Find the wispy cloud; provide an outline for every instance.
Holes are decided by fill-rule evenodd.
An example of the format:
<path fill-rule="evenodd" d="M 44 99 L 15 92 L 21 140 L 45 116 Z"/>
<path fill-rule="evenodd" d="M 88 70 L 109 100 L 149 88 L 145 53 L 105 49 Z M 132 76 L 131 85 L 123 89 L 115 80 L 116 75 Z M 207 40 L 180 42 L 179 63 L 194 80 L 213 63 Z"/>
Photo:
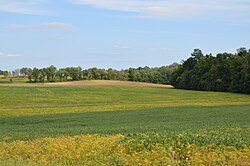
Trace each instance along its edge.
<path fill-rule="evenodd" d="M 0 3 L 0 12 L 7 12 L 21 14 L 38 15 L 47 15 L 50 13 L 46 10 L 41 8 L 41 5 L 47 0 L 1 0 Z"/>
<path fill-rule="evenodd" d="M 210 12 L 217 12 L 236 13 L 242 15 L 249 16 L 250 12 L 249 13 L 250 4 L 249 0 L 211 0 L 207 1 L 195 0 L 177 0 L 179 1 L 173 0 L 68 0 L 76 4 L 89 5 L 99 8 L 111 10 L 130 12 L 136 13 L 138 15 L 144 17 L 144 16 L 149 17 L 187 17 L 200 15 L 205 14 L 210 14 Z"/>
<path fill-rule="evenodd" d="M 74 26 L 70 24 L 62 22 L 48 22 L 48 23 L 32 24 L 19 24 L 9 25 L 5 27 L 5 28 L 25 30 L 69 30 L 73 28 L 74 28 Z"/>
<path fill-rule="evenodd" d="M 20 57 L 23 55 L 18 54 L 14 54 L 10 53 L 12 54 L 0 52 L 0 57 L 10 58 L 13 57 Z"/>

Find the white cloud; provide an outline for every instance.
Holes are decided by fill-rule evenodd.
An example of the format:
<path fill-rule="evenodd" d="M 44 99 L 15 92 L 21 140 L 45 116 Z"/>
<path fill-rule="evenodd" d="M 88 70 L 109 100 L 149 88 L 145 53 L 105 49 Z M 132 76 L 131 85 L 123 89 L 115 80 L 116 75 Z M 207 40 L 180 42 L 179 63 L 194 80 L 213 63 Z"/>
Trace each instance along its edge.
<path fill-rule="evenodd" d="M 23 55 L 17 54 L 12 54 L 11 52 L 11 54 L 0 52 L 0 57 L 4 57 L 6 58 L 10 57 L 8 58 L 15 57 L 21 57 Z"/>
<path fill-rule="evenodd" d="M 4 28 L 6 28 L 26 30 L 69 30 L 73 28 L 73 26 L 69 24 L 62 22 L 51 22 L 47 23 L 33 24 L 21 24 L 9 25 Z"/>
<path fill-rule="evenodd" d="M 211 0 L 207 1 L 195 0 L 69 0 L 76 4 L 90 5 L 99 8 L 111 10 L 130 12 L 136 13 L 140 16 L 145 17 L 143 16 L 150 17 L 187 17 L 194 16 L 204 14 L 209 14 L 215 12 L 221 12 L 232 13 L 249 16 L 249 12 L 250 4 L 249 0 Z"/>
<path fill-rule="evenodd" d="M 7 54 L 6 57 L 20 57 L 22 55 L 16 54 Z"/>
<path fill-rule="evenodd" d="M 22 14 L 37 15 L 47 15 L 48 13 L 49 12 L 41 8 L 41 6 L 40 5 L 47 0 L 1 0 L 0 3 L 0 12 L 6 12 Z"/>

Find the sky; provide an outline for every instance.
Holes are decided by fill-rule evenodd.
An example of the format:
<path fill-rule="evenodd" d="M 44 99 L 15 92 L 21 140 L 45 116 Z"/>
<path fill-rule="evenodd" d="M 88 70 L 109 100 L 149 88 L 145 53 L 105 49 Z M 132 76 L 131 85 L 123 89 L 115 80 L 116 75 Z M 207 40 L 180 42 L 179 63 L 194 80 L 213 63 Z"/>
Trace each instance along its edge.
<path fill-rule="evenodd" d="M 131 67 L 147 66 L 152 67 L 157 67 L 171 64 L 175 62 L 179 63 L 183 60 L 189 57 L 195 48 L 201 49 L 204 54 L 212 53 L 214 55 L 221 52 L 227 52 L 234 53 L 238 48 L 243 47 L 250 48 L 250 0 L 211 0 L 207 1 L 199 0 L 55 0 L 0 0 L 0 70 L 12 70 L 24 67 L 36 67 L 41 68 L 53 65 L 59 68 L 74 66 L 80 66 L 85 69 L 93 67 L 104 68 L 125 69 Z"/>

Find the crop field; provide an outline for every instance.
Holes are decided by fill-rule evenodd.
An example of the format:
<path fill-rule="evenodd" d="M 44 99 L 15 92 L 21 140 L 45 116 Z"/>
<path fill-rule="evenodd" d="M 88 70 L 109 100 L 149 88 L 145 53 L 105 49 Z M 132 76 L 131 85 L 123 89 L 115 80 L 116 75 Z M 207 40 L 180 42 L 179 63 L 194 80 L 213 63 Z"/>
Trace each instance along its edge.
<path fill-rule="evenodd" d="M 162 86 L 145 86 L 133 84 L 129 85 L 123 84 L 118 85 L 106 84 L 98 85 L 94 80 L 92 86 L 82 86 L 82 84 L 60 86 L 39 84 L 26 86 L 0 86 L 0 165 L 76 165 L 249 165 L 250 161 L 250 95 L 214 92 L 179 90 Z"/>

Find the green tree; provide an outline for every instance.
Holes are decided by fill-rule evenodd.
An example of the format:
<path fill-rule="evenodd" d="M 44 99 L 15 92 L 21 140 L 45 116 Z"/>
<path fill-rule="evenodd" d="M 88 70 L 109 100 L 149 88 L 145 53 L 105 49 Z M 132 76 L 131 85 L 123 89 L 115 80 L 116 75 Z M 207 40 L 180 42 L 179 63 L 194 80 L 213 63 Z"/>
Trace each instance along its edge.
<path fill-rule="evenodd" d="M 46 75 L 45 68 L 41 68 L 43 69 L 39 69 L 40 74 L 39 77 L 39 81 L 41 82 L 45 82 Z"/>
<path fill-rule="evenodd" d="M 32 71 L 32 69 L 27 67 L 24 67 L 20 69 L 20 73 L 25 76 L 31 75 L 30 74 Z"/>
<path fill-rule="evenodd" d="M 3 73 L 4 77 L 6 77 L 10 74 L 9 73 L 8 71 L 2 71 L 2 75 Z"/>
<path fill-rule="evenodd" d="M 69 75 L 69 74 L 66 69 L 59 69 L 57 73 L 58 78 L 59 76 L 59 81 L 62 82 L 63 81 L 67 81 L 67 79 Z"/>
<path fill-rule="evenodd" d="M 200 49 L 195 49 L 190 58 L 184 61 L 178 68 L 171 76 L 171 84 L 178 88 L 200 90 L 225 91 L 244 93 L 248 93 L 249 95 L 250 89 L 250 58 L 249 51 L 245 48 L 237 48 L 237 54 L 223 53 L 219 53 L 215 58 L 211 54 L 204 56 Z"/>
<path fill-rule="evenodd" d="M 58 69 L 54 66 L 52 65 L 44 69 L 45 72 L 47 77 L 48 82 L 55 82 L 55 78 L 57 70 Z"/>
<path fill-rule="evenodd" d="M 203 54 L 201 50 L 196 48 L 196 50 L 195 48 L 192 54 L 191 52 L 191 57 L 195 59 L 196 60 L 200 60 L 203 56 Z"/>
<path fill-rule="evenodd" d="M 82 79 L 82 69 L 79 67 L 70 67 L 66 68 L 66 70 L 68 74 L 72 79 L 73 80 L 78 80 Z"/>
<path fill-rule="evenodd" d="M 33 68 L 32 72 L 32 76 L 34 80 L 34 82 L 38 82 L 40 74 L 40 70 L 35 67 L 36 68 Z"/>

